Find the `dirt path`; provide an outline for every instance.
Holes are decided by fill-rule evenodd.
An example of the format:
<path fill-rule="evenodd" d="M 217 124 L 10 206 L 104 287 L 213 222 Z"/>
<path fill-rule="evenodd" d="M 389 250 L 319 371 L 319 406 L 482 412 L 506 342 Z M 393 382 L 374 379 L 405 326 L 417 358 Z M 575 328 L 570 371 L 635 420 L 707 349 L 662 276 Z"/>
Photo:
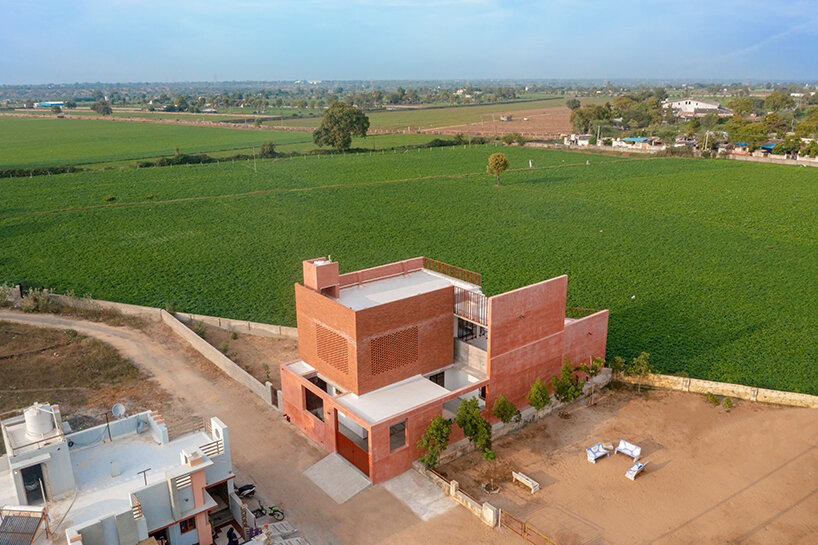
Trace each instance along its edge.
<path fill-rule="evenodd" d="M 288 517 L 313 545 L 420 543 L 456 543 L 487 544 L 512 542 L 516 538 L 505 530 L 490 530 L 463 508 L 457 507 L 425 522 L 382 486 L 372 487 L 343 504 L 337 504 L 303 475 L 303 471 L 326 454 L 285 421 L 278 412 L 263 403 L 210 366 L 206 367 L 171 338 L 164 338 L 160 332 L 150 331 L 150 335 L 142 331 L 51 315 L 28 314 L 0 310 L 0 319 L 45 327 L 69 328 L 111 344 L 143 370 L 152 374 L 164 388 L 202 416 L 218 415 L 229 427 L 234 468 L 239 480 L 252 479 L 268 499 L 283 506 Z"/>

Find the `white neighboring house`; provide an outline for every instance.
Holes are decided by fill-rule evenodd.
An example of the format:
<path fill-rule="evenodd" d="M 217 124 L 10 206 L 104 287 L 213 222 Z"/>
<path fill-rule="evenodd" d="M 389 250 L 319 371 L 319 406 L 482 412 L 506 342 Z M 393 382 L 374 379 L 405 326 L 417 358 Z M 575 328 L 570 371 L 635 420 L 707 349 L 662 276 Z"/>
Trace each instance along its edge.
<path fill-rule="evenodd" d="M 628 137 L 626 138 L 620 138 L 612 140 L 612 148 L 620 148 L 632 151 L 635 150 L 650 152 L 661 151 L 667 148 L 657 137 Z"/>
<path fill-rule="evenodd" d="M 136 545 L 149 537 L 168 545 L 212 545 L 211 517 L 228 515 L 236 500 L 231 483 L 233 475 L 228 428 L 217 418 L 192 420 L 170 430 L 159 413 L 147 411 L 74 433 L 62 418 L 58 405 L 34 404 L 19 415 L 3 420 L 0 425 L 7 455 L 0 457 L 0 512 L 5 516 L 34 516 L 45 511 L 52 531 L 64 533 L 69 545 Z"/>
<path fill-rule="evenodd" d="M 64 101 L 45 101 L 43 102 L 39 102 L 34 104 L 34 108 L 50 108 L 54 106 L 64 107 L 65 104 Z"/>
<path fill-rule="evenodd" d="M 672 108 L 676 117 L 685 118 L 703 117 L 710 113 L 715 113 L 721 117 L 733 116 L 732 110 L 721 105 L 718 102 L 706 100 L 690 98 L 680 99 L 681 100 L 666 101 L 662 103 L 663 108 Z"/>
<path fill-rule="evenodd" d="M 564 137 L 564 145 L 582 147 L 590 145 L 590 139 L 594 136 L 589 134 L 571 134 L 568 136 Z"/>

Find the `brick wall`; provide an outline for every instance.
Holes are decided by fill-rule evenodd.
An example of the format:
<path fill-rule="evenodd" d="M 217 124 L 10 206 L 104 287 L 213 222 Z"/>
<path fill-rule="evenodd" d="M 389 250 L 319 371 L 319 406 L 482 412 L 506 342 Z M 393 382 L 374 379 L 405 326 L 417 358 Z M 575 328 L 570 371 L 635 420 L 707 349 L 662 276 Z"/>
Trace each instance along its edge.
<path fill-rule="evenodd" d="M 295 289 L 299 347 L 299 357 L 336 385 L 346 390 L 357 392 L 357 380 L 355 362 L 355 312 L 332 299 L 299 284 L 295 284 Z M 346 370 L 340 364 L 339 343 L 345 344 L 347 361 Z M 319 341 L 322 345 L 319 355 Z M 328 359 L 328 355 L 335 356 Z"/>
<path fill-rule="evenodd" d="M 454 292 L 451 285 L 438 290 L 360 310 L 356 314 L 357 364 L 357 393 L 361 394 L 372 391 L 418 374 L 423 374 L 452 364 L 454 328 L 453 314 Z"/>

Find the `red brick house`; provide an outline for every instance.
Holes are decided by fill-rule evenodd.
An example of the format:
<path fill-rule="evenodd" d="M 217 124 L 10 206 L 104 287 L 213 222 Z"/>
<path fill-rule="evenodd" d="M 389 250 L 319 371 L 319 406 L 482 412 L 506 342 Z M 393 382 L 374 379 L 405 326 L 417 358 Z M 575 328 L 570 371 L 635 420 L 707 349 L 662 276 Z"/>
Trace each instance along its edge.
<path fill-rule="evenodd" d="M 421 454 L 415 446 L 435 414 L 453 418 L 462 398 L 477 397 L 482 408 L 490 408 L 501 393 L 521 408 L 532 383 L 540 376 L 546 382 L 559 373 L 564 357 L 577 364 L 605 356 L 608 310 L 566 309 L 567 277 L 561 276 L 492 297 L 482 295 L 482 275 L 420 257 L 341 275 L 338 263 L 321 258 L 303 262 L 303 284 L 295 284 L 300 360 L 281 365 L 283 413 L 296 426 L 329 452 L 338 452 L 377 484 L 406 471 Z M 454 426 L 451 441 L 463 438 L 459 429 Z"/>

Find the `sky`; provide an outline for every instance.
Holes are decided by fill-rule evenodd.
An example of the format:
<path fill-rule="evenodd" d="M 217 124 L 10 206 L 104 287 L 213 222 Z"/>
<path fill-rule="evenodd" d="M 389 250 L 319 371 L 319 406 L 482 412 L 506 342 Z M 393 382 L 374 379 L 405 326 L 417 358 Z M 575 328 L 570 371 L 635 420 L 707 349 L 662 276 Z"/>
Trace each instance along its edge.
<path fill-rule="evenodd" d="M 299 0 L 218 0 L 209 2 L 188 0 L 96 0 L 56 1 L 0 0 L 0 84 L 99 82 L 272 80 L 497 79 L 690 79 L 698 81 L 756 80 L 817 81 L 818 73 L 818 0 L 665 1 L 555 0 L 551 1 L 451 0 Z"/>

